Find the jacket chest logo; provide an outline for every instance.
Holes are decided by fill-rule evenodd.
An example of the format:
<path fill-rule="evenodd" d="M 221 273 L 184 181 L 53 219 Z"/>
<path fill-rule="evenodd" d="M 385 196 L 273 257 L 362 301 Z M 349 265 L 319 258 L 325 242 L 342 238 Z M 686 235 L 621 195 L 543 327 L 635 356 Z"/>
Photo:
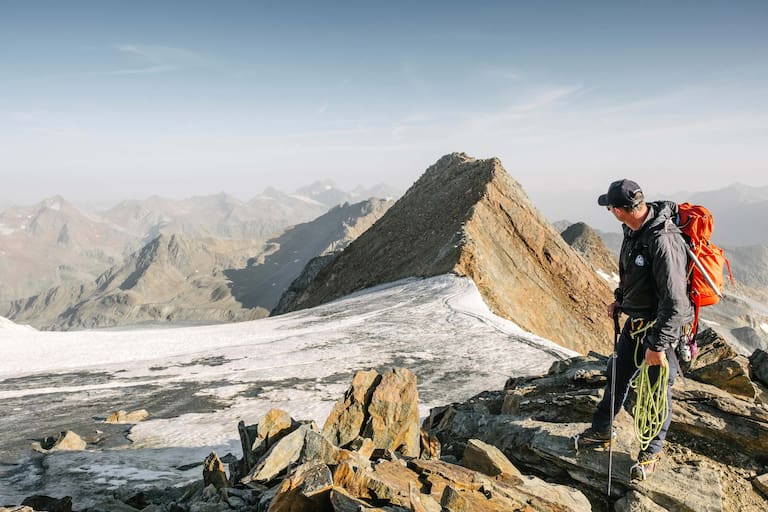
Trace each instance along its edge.
<path fill-rule="evenodd" d="M 646 265 L 646 261 L 642 254 L 638 254 L 635 259 L 634 261 L 635 265 L 639 267 L 643 267 Z"/>

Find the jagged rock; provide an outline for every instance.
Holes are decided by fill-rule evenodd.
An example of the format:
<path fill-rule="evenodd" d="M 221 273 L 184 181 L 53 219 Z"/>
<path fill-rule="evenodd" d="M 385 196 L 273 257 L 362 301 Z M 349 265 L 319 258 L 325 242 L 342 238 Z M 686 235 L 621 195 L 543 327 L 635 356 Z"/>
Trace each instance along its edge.
<path fill-rule="evenodd" d="M 689 375 L 693 378 L 702 382 L 708 383 L 733 394 L 751 399 L 754 399 L 758 393 L 756 388 L 749 377 L 749 373 L 748 360 L 742 356 L 735 356 L 735 357 L 718 361 L 700 368 L 692 370 Z"/>
<path fill-rule="evenodd" d="M 649 498 L 636 491 L 632 490 L 626 494 L 626 496 L 617 501 L 614 506 L 614 512 L 666 512 L 666 509 L 658 505 Z"/>
<path fill-rule="evenodd" d="M 515 477 L 520 477 L 521 473 L 498 448 L 476 439 L 470 439 L 467 443 L 461 463 L 465 467 L 482 473 L 489 476 L 494 477 L 504 474 Z"/>
<path fill-rule="evenodd" d="M 749 359 L 752 378 L 760 382 L 764 385 L 768 386 L 768 353 L 760 349 L 756 349 Z"/>
<path fill-rule="evenodd" d="M 294 423 L 294 421 L 288 413 L 279 409 L 271 409 L 260 418 L 257 425 L 257 434 L 259 438 L 269 442 L 277 439 L 289 431 Z"/>
<path fill-rule="evenodd" d="M 10 507 L 12 508 L 4 507 L 0 507 L 0 512 L 36 512 L 33 508 L 26 506 L 19 506 L 17 507 Z"/>
<path fill-rule="evenodd" d="M 227 488 L 229 484 L 223 463 L 215 452 L 213 452 L 204 460 L 203 476 L 204 486 L 212 485 L 217 489 Z"/>
<path fill-rule="evenodd" d="M 278 441 L 257 463 L 251 472 L 240 481 L 244 484 L 255 482 L 266 483 L 271 481 L 299 459 L 304 445 L 306 433 L 311 430 L 316 430 L 314 423 L 302 425 L 298 428 Z"/>
<path fill-rule="evenodd" d="M 554 479 L 565 473 L 583 486 L 602 493 L 607 475 L 606 453 L 598 451 L 574 452 L 570 437 L 588 426 L 595 403 L 602 391 L 605 379 L 596 377 L 606 361 L 593 357 L 581 357 L 554 364 L 547 375 L 514 379 L 508 382 L 506 391 L 483 394 L 464 403 L 433 409 L 423 426 L 441 439 L 445 454 L 461 455 L 470 439 L 477 438 L 498 448 L 522 471 L 536 470 Z M 722 460 L 724 451 L 734 457 L 762 460 L 768 455 L 768 410 L 761 405 L 738 397 L 717 387 L 690 379 L 679 379 L 673 388 L 673 416 L 670 436 L 681 433 L 699 450 L 710 450 L 699 455 L 688 450 L 688 458 L 698 464 L 695 468 L 677 457 L 664 458 L 659 472 L 638 486 L 639 490 L 659 506 L 669 509 L 721 511 L 726 490 L 721 484 L 719 472 L 708 465 L 707 460 Z M 637 453 L 631 417 L 622 411 L 614 421 L 619 436 L 614 445 L 614 491 L 617 499 L 631 487 L 627 475 Z M 695 493 L 679 493 L 680 488 L 695 488 L 703 491 Z M 729 355 L 731 351 L 718 349 L 721 357 Z M 713 356 L 706 366 L 719 364 Z M 503 400 L 504 404 L 499 410 L 496 404 Z"/>
<path fill-rule="evenodd" d="M 270 505 L 268 512 L 298 512 L 302 511 L 321 512 L 331 511 L 330 492 L 333 486 L 333 478 L 330 470 L 324 462 L 314 460 L 303 464 L 297 467 L 289 476 L 284 479 Z"/>
<path fill-rule="evenodd" d="M 319 461 L 328 464 L 337 464 L 341 458 L 341 454 L 342 450 L 335 446 L 320 433 L 311 430 L 306 432 L 304 443 L 299 459 L 299 463 L 305 463 L 311 461 Z"/>
<path fill-rule="evenodd" d="M 336 403 L 327 418 L 323 428 L 323 435 L 336 445 L 342 447 L 359 437 L 366 420 L 366 412 L 371 400 L 374 387 L 382 379 L 375 370 L 355 372 L 350 387 L 345 393 L 344 397 Z"/>
<path fill-rule="evenodd" d="M 439 440 L 436 436 L 428 434 L 425 430 L 420 430 L 420 445 L 421 447 L 420 458 L 425 459 L 440 459 L 441 449 Z"/>
<path fill-rule="evenodd" d="M 106 418 L 105 423 L 122 424 L 129 423 L 127 424 L 139 423 L 148 417 L 149 413 L 144 409 L 128 412 L 122 410 L 112 413 Z"/>
<path fill-rule="evenodd" d="M 382 507 L 374 507 L 363 501 L 355 498 L 347 493 L 342 489 L 334 488 L 331 493 L 331 501 L 334 512 L 411 512 L 408 508 L 388 506 Z"/>
<path fill-rule="evenodd" d="M 371 439 L 376 448 L 396 450 L 407 456 L 418 456 L 420 452 L 420 434 L 418 412 L 418 395 L 415 376 L 408 369 L 395 368 L 380 375 L 374 370 L 357 372 L 350 387 L 342 399 L 337 402 L 329 415 L 323 428 L 323 435 L 338 446 L 345 446 L 359 436 Z"/>
<path fill-rule="evenodd" d="M 754 487 L 759 491 L 768 499 L 768 473 L 755 477 L 752 482 Z"/>
<path fill-rule="evenodd" d="M 612 339 L 612 326 L 604 311 L 609 301 L 613 300 L 612 289 L 563 239 L 532 204 L 520 185 L 506 172 L 498 159 L 478 160 L 461 153 L 453 153 L 438 160 L 419 179 L 374 225 L 349 245 L 336 259 L 321 270 L 307 289 L 298 295 L 294 309 L 312 307 L 368 287 L 409 277 L 426 277 L 451 273 L 471 277 L 492 312 L 511 320 L 524 329 L 583 353 L 603 347 L 606 340 Z"/>
<path fill-rule="evenodd" d="M 490 511 L 523 510 L 561 512 L 571 511 L 586 512 L 592 510 L 589 501 L 581 492 L 558 485 L 551 485 L 539 480 L 536 485 L 526 489 L 502 480 L 494 480 L 477 472 L 441 461 L 411 460 L 407 466 L 419 474 L 419 481 L 430 483 L 430 494 L 439 499 L 441 505 L 451 510 Z"/>
<path fill-rule="evenodd" d="M 20 505 L 32 507 L 35 510 L 51 512 L 72 512 L 72 498 L 68 496 L 61 498 L 54 498 L 47 496 L 39 495 L 36 495 L 25 498 Z"/>
<path fill-rule="evenodd" d="M 86 447 L 86 442 L 78 435 L 75 432 L 67 430 L 59 433 L 59 435 L 55 437 L 51 436 L 46 438 L 40 442 L 34 442 L 31 447 L 36 451 L 43 452 L 43 453 L 51 451 L 73 451 L 84 450 Z"/>

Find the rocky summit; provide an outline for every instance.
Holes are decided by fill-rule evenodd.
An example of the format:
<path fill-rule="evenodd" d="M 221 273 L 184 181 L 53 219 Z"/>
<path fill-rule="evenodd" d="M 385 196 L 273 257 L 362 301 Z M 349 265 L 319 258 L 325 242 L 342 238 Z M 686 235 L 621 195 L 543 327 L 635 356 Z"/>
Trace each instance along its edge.
<path fill-rule="evenodd" d="M 506 172 L 498 159 L 476 159 L 461 153 L 452 153 L 443 157 L 430 167 L 378 222 L 351 244 L 335 259 L 319 272 L 311 284 L 295 297 L 288 311 L 312 307 L 358 290 L 408 277 L 427 277 L 451 272 L 472 278 L 492 311 L 531 332 L 583 353 L 593 349 L 604 349 L 612 338 L 611 326 L 604 313 L 613 290 L 563 239 L 532 204 L 520 185 Z"/>
<path fill-rule="evenodd" d="M 566 242 L 578 252 L 583 255 L 588 262 L 605 278 L 613 280 L 618 284 L 618 277 L 619 271 L 617 259 L 611 252 L 596 231 L 586 224 L 582 222 L 578 222 L 569 226 L 560 234 Z"/>

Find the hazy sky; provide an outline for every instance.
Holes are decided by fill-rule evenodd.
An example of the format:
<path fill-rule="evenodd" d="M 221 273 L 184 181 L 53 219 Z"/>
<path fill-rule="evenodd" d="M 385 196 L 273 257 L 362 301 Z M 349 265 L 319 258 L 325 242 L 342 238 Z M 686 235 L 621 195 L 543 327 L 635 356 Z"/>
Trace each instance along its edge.
<path fill-rule="evenodd" d="M 269 185 L 288 191 L 317 179 L 331 178 L 344 188 L 385 182 L 405 189 L 442 154 L 460 150 L 478 157 L 497 156 L 534 199 L 547 200 L 550 187 L 574 197 L 604 191 L 612 179 L 631 176 L 648 190 L 714 189 L 735 182 L 768 185 L 768 1 L 738 2 L 567 1 L 433 2 L 361 1 L 338 2 L 50 1 L 0 1 L 0 199 L 28 203 L 56 193 L 75 200 L 145 197 L 152 194 L 177 197 L 226 191 L 247 199 Z"/>

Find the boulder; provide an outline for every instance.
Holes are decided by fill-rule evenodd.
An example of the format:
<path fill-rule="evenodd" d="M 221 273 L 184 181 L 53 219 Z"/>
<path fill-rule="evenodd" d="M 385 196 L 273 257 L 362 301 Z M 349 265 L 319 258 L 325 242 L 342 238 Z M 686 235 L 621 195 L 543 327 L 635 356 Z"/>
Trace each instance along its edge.
<path fill-rule="evenodd" d="M 519 478 L 521 473 L 498 448 L 477 439 L 470 439 L 466 446 L 461 463 L 465 467 L 478 471 L 486 475 L 493 477 L 501 475 L 506 475 Z"/>
<path fill-rule="evenodd" d="M 61 498 L 57 498 L 41 495 L 36 495 L 25 498 L 20 505 L 30 507 L 35 510 L 51 512 L 72 512 L 72 498 L 68 496 Z"/>
<path fill-rule="evenodd" d="M 84 450 L 86 447 L 86 443 L 79 435 L 72 431 L 67 430 L 67 431 L 60 432 L 58 436 L 50 436 L 39 442 L 32 443 L 32 448 L 36 451 L 44 453 L 52 451 L 73 451 Z"/>
<path fill-rule="evenodd" d="M 289 432 L 294 422 L 288 413 L 282 410 L 274 408 L 270 410 L 258 420 L 257 432 L 258 438 L 268 441 L 274 440 Z"/>
<path fill-rule="evenodd" d="M 750 373 L 753 379 L 758 381 L 768 387 L 768 353 L 760 349 L 756 349 L 749 359 L 749 363 Z"/>
<path fill-rule="evenodd" d="M 267 483 L 273 480 L 279 475 L 288 469 L 290 465 L 296 462 L 299 458 L 303 449 L 307 432 L 317 429 L 314 423 L 302 425 L 298 428 L 278 441 L 262 458 L 258 460 L 254 468 L 240 482 L 246 484 L 252 482 Z"/>
<path fill-rule="evenodd" d="M 755 489 L 756 489 L 760 492 L 768 499 L 768 473 L 755 477 L 752 482 Z"/>
<path fill-rule="evenodd" d="M 333 486 L 333 478 L 330 470 L 326 464 L 320 461 L 314 460 L 298 466 L 289 476 L 284 479 L 270 505 L 267 512 L 295 512 L 299 511 L 332 512 L 333 510 L 330 499 L 330 493 Z"/>
<path fill-rule="evenodd" d="M 109 414 L 105 421 L 106 423 L 117 424 L 133 424 L 141 422 L 149 416 L 148 410 L 143 409 L 130 412 L 126 412 L 125 410 L 121 410 Z"/>
<path fill-rule="evenodd" d="M 420 434 L 418 408 L 418 395 L 415 376 L 408 369 L 394 368 L 380 375 L 374 370 L 356 372 L 350 387 L 343 397 L 334 406 L 323 428 L 323 435 L 336 445 L 343 447 L 360 436 L 371 439 L 376 448 L 395 450 L 407 456 L 420 456 Z"/>
<path fill-rule="evenodd" d="M 326 420 L 322 432 L 336 446 L 343 447 L 359 436 L 367 419 L 367 411 L 375 386 L 381 381 L 381 376 L 374 370 L 356 372 L 349 388 L 344 395 L 334 406 Z"/>

